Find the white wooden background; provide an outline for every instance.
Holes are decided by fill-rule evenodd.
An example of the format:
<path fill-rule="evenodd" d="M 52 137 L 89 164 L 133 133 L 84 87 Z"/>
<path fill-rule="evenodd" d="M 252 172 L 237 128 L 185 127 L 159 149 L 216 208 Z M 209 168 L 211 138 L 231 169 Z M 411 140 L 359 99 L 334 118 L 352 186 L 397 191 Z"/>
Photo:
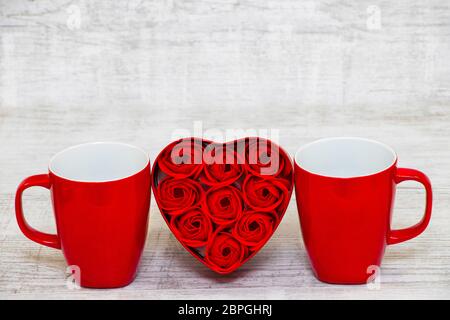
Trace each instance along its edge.
<path fill-rule="evenodd" d="M 298 1 L 278 0 L 27 1 L 0 1 L 0 299 L 23 298 L 143 298 L 147 299 L 246 298 L 358 299 L 373 298 L 450 298 L 450 2 L 443 0 L 357 1 L 345 0 Z M 138 278 L 127 288 L 108 290 L 69 290 L 65 283 L 65 262 L 60 252 L 31 242 L 20 233 L 14 217 L 14 191 L 20 180 L 28 175 L 45 172 L 48 159 L 62 148 L 87 141 L 116 140 L 138 145 L 148 151 L 152 159 L 170 140 L 175 129 L 193 129 L 194 121 L 202 121 L 203 129 L 280 129 L 280 142 L 291 154 L 304 143 L 326 136 L 354 135 L 376 139 L 388 143 L 398 151 L 401 166 L 423 169 L 432 179 L 435 199 L 431 224 L 424 234 L 409 242 L 389 247 L 384 260 L 379 290 L 370 290 L 365 286 L 344 286 L 324 284 L 313 278 L 302 243 L 294 197 L 281 225 L 270 242 L 256 257 L 230 276 L 218 276 L 192 258 L 171 235 L 153 201 L 149 235 Z M 422 215 L 424 193 L 418 184 L 406 183 L 400 187 L 394 214 L 395 227 L 414 224 Z M 33 226 L 49 232 L 55 229 L 48 192 L 42 188 L 27 191 L 24 201 L 26 213 Z"/>

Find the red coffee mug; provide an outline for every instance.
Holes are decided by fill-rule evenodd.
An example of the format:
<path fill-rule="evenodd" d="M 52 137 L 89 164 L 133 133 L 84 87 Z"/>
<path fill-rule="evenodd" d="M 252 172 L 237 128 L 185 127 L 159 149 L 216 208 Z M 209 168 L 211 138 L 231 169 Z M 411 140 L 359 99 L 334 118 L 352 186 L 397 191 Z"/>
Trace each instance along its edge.
<path fill-rule="evenodd" d="M 108 288 L 125 286 L 134 279 L 146 239 L 150 198 L 150 164 L 148 156 L 141 150 L 130 145 L 119 143 L 100 142 L 84 144 L 69 148 L 55 155 L 51 160 L 49 166 L 49 173 L 31 176 L 22 181 L 17 190 L 15 204 L 17 222 L 24 235 L 37 243 L 62 250 L 67 262 L 77 273 L 74 278 L 79 279 L 80 285 L 85 287 Z M 49 234 L 38 231 L 29 226 L 24 217 L 22 207 L 22 194 L 25 189 L 35 186 L 48 188 L 51 192 L 57 230 L 57 234 Z"/>
<path fill-rule="evenodd" d="M 366 283 L 376 267 L 380 266 L 386 245 L 398 243 L 414 238 L 424 231 L 430 221 L 432 206 L 432 190 L 430 182 L 426 175 L 416 169 L 397 168 L 397 156 L 391 148 L 379 142 L 360 138 L 329 138 L 313 142 L 299 149 L 295 157 L 295 181 L 296 197 L 304 243 L 315 275 L 319 280 L 330 283 L 347 284 Z M 391 216 L 397 184 L 406 180 L 413 180 L 422 184 L 426 191 L 426 203 L 425 214 L 419 223 L 409 228 L 398 230 L 391 230 Z"/>

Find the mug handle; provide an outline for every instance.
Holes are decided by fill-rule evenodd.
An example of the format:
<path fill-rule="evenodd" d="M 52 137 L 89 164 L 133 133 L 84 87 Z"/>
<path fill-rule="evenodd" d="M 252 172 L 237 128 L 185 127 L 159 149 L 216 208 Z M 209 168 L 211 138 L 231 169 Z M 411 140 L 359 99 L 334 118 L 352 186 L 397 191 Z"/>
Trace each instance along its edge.
<path fill-rule="evenodd" d="M 426 201 L 425 212 L 422 220 L 413 226 L 407 228 L 396 230 L 390 230 L 388 234 L 387 244 L 394 244 L 406 241 L 411 239 L 417 236 L 423 232 L 426 228 L 429 222 L 431 217 L 432 205 L 432 189 L 430 181 L 428 177 L 423 173 L 415 169 L 403 168 L 398 168 L 395 176 L 394 181 L 397 184 L 407 180 L 411 180 L 416 181 L 420 183 L 424 186 L 426 193 Z"/>
<path fill-rule="evenodd" d="M 29 225 L 25 219 L 23 212 L 22 201 L 22 195 L 25 190 L 29 188 L 34 186 L 38 186 L 46 188 L 50 190 L 51 185 L 49 175 L 47 174 L 41 174 L 37 175 L 31 176 L 23 180 L 18 187 L 16 193 L 15 202 L 15 206 L 16 218 L 19 226 L 24 235 L 33 241 L 46 246 L 58 249 L 62 249 L 58 235 L 45 233 L 39 231 L 33 228 Z"/>

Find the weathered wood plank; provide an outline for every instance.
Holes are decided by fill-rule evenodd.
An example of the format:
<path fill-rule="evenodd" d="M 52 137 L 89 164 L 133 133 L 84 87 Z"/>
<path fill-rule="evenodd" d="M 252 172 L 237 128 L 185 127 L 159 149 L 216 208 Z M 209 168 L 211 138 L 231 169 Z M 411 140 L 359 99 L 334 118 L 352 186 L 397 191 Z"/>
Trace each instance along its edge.
<path fill-rule="evenodd" d="M 448 217 L 446 213 L 450 204 L 450 191 L 437 191 L 434 216 L 428 230 L 418 238 L 409 242 L 389 247 L 384 260 L 379 290 L 370 290 L 365 286 L 334 286 L 321 283 L 315 279 L 311 272 L 301 238 L 295 204 L 293 199 L 284 219 L 273 238 L 261 252 L 236 272 L 228 276 L 219 276 L 210 271 L 189 255 L 173 237 L 163 221 L 156 206 L 152 205 L 149 235 L 139 274 L 134 283 L 126 288 L 114 290 L 68 290 L 65 280 L 65 263 L 60 251 L 33 244 L 20 234 L 12 216 L 10 196 L 2 196 L 0 202 L 1 211 L 8 211 L 9 218 L 2 227 L 4 231 L 0 248 L 2 255 L 0 262 L 0 293 L 3 298 L 31 298 L 35 293 L 41 298 L 121 298 L 194 298 L 234 298 L 238 299 L 253 298 L 401 298 L 450 298 L 449 289 L 450 251 L 448 245 L 450 241 Z M 398 192 L 403 194 L 396 206 L 395 223 L 398 227 L 413 223 L 417 218 L 422 200 L 421 191 L 403 188 Z M 28 215 L 32 224 L 48 231 L 54 230 L 52 215 L 49 211 L 48 197 L 44 195 L 28 195 L 26 200 L 29 205 Z"/>
<path fill-rule="evenodd" d="M 297 1 L 293 0 L 151 1 L 20 1 L 0 1 L 0 270 L 0 298 L 138 298 L 306 298 L 450 298 L 450 175 L 450 62 L 450 5 L 444 0 L 418 1 Z M 321 137 L 347 135 L 368 137 L 390 144 L 398 153 L 401 166 L 420 168 L 430 176 L 435 192 L 434 211 L 429 229 L 417 239 L 388 248 L 383 266 L 380 290 L 369 290 L 364 286 L 333 286 L 320 283 L 312 276 L 301 240 L 294 198 L 279 229 L 263 251 L 234 274 L 224 278 L 213 274 L 188 255 L 170 234 L 153 202 L 149 236 L 139 275 L 133 285 L 117 290 L 68 290 L 65 285 L 65 262 L 60 252 L 34 244 L 21 235 L 14 218 L 14 191 L 21 179 L 28 175 L 45 172 L 48 160 L 56 152 L 70 145 L 97 140 L 117 140 L 138 145 L 148 151 L 152 159 L 170 141 L 175 129 L 193 130 L 194 121 L 202 121 L 203 129 L 279 129 L 279 144 L 292 154 L 302 144 Z M 399 190 L 394 219 L 396 226 L 407 226 L 419 220 L 423 204 L 423 192 L 418 184 L 404 183 Z M 26 192 L 25 209 L 32 224 L 47 232 L 55 229 L 47 191 L 35 189 Z M 373 19 L 374 9 L 380 13 L 380 26 Z M 80 28 L 76 23 L 78 9 L 80 14 Z"/>

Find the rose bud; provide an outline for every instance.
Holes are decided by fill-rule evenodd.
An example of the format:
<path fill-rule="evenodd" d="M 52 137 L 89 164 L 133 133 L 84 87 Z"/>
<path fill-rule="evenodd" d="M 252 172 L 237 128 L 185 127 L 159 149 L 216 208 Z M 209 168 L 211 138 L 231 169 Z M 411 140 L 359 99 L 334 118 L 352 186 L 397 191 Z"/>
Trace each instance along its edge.
<path fill-rule="evenodd" d="M 288 183 L 285 179 L 269 178 L 262 178 L 255 176 L 247 176 L 243 184 L 243 193 L 242 195 L 245 202 L 247 204 L 256 211 L 273 211 L 280 207 L 283 208 L 288 205 L 289 198 Z"/>
<path fill-rule="evenodd" d="M 170 223 L 171 228 L 176 235 L 178 239 L 188 246 L 193 247 L 201 247 L 206 245 L 213 231 L 212 224 L 209 217 L 199 208 L 192 208 L 178 215 L 171 218 Z"/>
<path fill-rule="evenodd" d="M 206 212 L 216 224 L 222 225 L 226 225 L 231 223 L 237 220 L 240 216 L 242 212 L 242 199 L 240 193 L 238 189 L 232 186 L 224 186 L 220 187 L 214 187 L 210 189 L 206 192 L 205 199 L 205 203 L 206 205 L 205 210 Z"/>
<path fill-rule="evenodd" d="M 250 247 L 255 250 L 264 245 L 270 237 L 278 224 L 279 218 L 275 212 L 268 212 L 246 211 L 242 215 L 236 224 L 233 230 L 233 235 L 243 244 Z"/>
<path fill-rule="evenodd" d="M 218 230 L 213 236 L 206 248 L 205 257 L 205 262 L 206 260 L 217 273 L 228 273 L 240 266 L 247 252 L 245 247 L 229 233 Z"/>
<path fill-rule="evenodd" d="M 280 176 L 287 177 L 291 172 L 292 167 L 290 163 L 286 163 L 286 161 L 290 161 L 289 158 L 280 147 L 265 139 L 259 138 L 249 138 L 246 155 L 246 160 L 247 170 L 254 175 L 265 177 L 270 176 Z"/>
<path fill-rule="evenodd" d="M 159 199 L 159 205 L 168 215 L 176 215 L 180 213 L 184 210 L 198 205 L 203 200 L 204 192 L 199 183 L 189 179 L 177 179 L 166 177 L 157 186 L 156 190 L 157 194 L 156 199 Z"/>
<path fill-rule="evenodd" d="M 201 140 L 190 138 L 188 139 L 181 139 L 171 144 L 171 146 L 166 147 L 161 154 L 158 162 L 160 169 L 166 174 L 175 178 L 184 178 L 192 176 L 197 176 L 203 168 L 203 148 Z"/>
<path fill-rule="evenodd" d="M 244 163 L 245 161 L 243 157 L 238 156 L 234 150 L 233 145 L 211 144 L 204 148 L 204 167 L 203 174 L 201 177 L 201 182 L 210 186 L 227 185 L 231 184 L 240 178 L 244 171 L 245 167 Z"/>

